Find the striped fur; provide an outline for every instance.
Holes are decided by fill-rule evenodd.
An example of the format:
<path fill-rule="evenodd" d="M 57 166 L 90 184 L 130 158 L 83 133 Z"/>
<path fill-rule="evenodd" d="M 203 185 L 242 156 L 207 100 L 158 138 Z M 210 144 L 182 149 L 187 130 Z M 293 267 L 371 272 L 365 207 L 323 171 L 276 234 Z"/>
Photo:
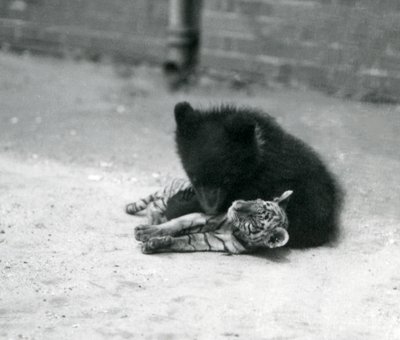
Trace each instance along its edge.
<path fill-rule="evenodd" d="M 158 225 L 141 225 L 135 228 L 135 236 L 137 240 L 143 242 L 142 247 L 143 253 L 174 252 L 215 251 L 232 253 L 236 254 L 250 252 L 260 248 L 272 248 L 284 246 L 288 242 L 289 236 L 287 229 L 289 224 L 285 211 L 287 202 L 292 192 L 287 190 L 283 195 L 273 201 L 256 200 L 252 201 L 234 201 L 226 214 L 211 216 L 201 213 L 195 213 L 176 218 Z"/>
<path fill-rule="evenodd" d="M 164 214 L 167 206 L 168 200 L 173 196 L 179 192 L 185 193 L 189 196 L 190 195 L 194 195 L 193 189 L 190 182 L 186 179 L 176 178 L 167 183 L 163 188 L 147 196 L 127 205 L 126 207 L 126 211 L 128 214 L 135 215 L 143 210 L 147 209 L 147 214 L 150 224 L 159 224 L 166 221 Z"/>

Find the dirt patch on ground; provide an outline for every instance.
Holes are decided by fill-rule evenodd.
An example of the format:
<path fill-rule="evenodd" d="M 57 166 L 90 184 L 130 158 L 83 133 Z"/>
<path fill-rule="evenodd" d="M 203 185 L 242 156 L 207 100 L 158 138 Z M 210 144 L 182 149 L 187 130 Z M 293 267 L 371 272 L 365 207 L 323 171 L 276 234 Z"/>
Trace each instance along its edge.
<path fill-rule="evenodd" d="M 399 202 L 400 158 L 398 154 L 400 119 L 396 107 L 368 106 L 325 97 L 309 92 L 254 90 L 251 96 L 229 91 L 214 84 L 190 92 L 170 95 L 161 88 L 158 72 L 138 67 L 133 77 L 121 77 L 112 65 L 78 63 L 69 61 L 0 55 L 0 93 L 2 105 L 0 115 L 0 337 L 30 339 L 144 338 L 149 339 L 400 339 L 400 317 L 398 309 L 400 301 L 400 221 Z M 302 251 L 281 250 L 252 256 L 230 256 L 212 253 L 143 255 L 132 235 L 133 227 L 144 219 L 125 215 L 123 209 L 125 204 L 153 190 L 164 178 L 183 175 L 174 150 L 172 111 L 173 104 L 182 98 L 202 105 L 229 101 L 261 107 L 273 114 L 285 127 L 311 144 L 321 153 L 342 182 L 348 196 L 342 217 L 343 237 L 337 248 L 324 248 Z"/>

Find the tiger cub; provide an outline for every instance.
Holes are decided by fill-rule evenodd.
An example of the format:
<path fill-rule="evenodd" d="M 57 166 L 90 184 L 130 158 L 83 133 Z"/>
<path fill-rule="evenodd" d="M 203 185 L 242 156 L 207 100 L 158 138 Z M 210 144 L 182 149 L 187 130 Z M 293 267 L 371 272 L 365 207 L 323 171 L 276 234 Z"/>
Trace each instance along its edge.
<path fill-rule="evenodd" d="M 289 241 L 288 227 L 289 223 L 285 212 L 286 206 L 292 191 L 285 191 L 281 196 L 273 201 L 265 201 L 261 200 L 247 201 L 240 200 L 233 203 L 226 214 L 212 216 L 201 213 L 194 213 L 176 218 L 158 225 L 141 225 L 135 228 L 135 238 L 142 243 L 142 253 L 211 251 L 226 252 L 234 254 L 247 253 L 260 248 L 274 248 L 283 246 Z M 163 213 L 163 209 L 159 209 L 159 205 L 148 205 L 148 215 L 154 214 L 160 217 Z M 164 208 L 172 195 L 164 198 Z M 172 193 L 173 189 L 167 192 Z"/>

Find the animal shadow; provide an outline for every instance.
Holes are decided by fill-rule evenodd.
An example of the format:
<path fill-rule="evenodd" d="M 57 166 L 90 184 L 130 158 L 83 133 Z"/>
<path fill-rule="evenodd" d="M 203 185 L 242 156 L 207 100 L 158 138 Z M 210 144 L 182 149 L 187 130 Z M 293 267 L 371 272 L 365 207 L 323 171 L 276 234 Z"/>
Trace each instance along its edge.
<path fill-rule="evenodd" d="M 251 254 L 251 256 L 252 256 L 265 259 L 276 263 L 288 263 L 292 262 L 288 258 L 291 252 L 291 249 L 284 247 L 280 248 L 270 249 L 263 249 Z"/>

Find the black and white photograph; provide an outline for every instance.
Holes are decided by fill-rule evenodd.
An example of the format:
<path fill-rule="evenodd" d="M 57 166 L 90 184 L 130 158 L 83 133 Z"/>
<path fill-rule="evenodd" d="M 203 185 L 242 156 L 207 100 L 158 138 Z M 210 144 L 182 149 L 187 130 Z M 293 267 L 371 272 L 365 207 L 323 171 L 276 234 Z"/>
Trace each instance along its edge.
<path fill-rule="evenodd" d="M 0 339 L 9 340 L 142 340 L 400 340 L 400 0 L 0 0 Z"/>

